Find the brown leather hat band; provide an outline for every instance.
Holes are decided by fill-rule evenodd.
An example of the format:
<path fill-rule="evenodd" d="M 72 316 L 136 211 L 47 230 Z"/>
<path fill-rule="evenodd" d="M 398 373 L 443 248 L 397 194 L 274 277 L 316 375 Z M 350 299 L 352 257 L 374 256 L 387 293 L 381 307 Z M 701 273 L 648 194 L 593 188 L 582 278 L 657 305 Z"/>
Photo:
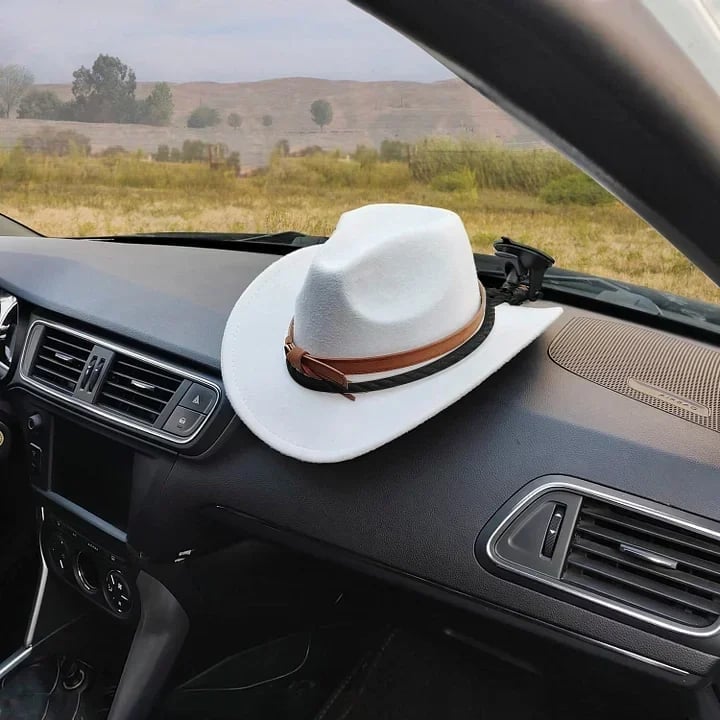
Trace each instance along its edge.
<path fill-rule="evenodd" d="M 306 376 L 327 381 L 346 389 L 348 385 L 347 376 L 387 372 L 399 370 L 432 360 L 456 349 L 468 340 L 482 326 L 486 310 L 486 295 L 484 287 L 480 284 L 480 304 L 478 310 L 468 323 L 450 335 L 437 341 L 415 349 L 387 355 L 359 358 L 316 358 L 294 343 L 294 320 L 291 321 L 285 343 L 286 360 L 291 367 Z"/>

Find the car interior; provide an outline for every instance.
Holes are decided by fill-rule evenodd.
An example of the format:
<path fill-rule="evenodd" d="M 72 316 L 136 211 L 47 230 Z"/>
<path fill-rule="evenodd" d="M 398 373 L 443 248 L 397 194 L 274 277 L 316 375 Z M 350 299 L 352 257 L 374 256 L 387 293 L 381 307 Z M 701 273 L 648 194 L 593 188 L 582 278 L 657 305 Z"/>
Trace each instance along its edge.
<path fill-rule="evenodd" d="M 527 282 L 544 282 L 536 307 L 561 306 L 564 312 L 542 335 L 476 389 L 434 417 L 376 450 L 344 462 L 317 464 L 290 458 L 263 443 L 236 415 L 225 387 L 220 354 L 227 318 L 244 289 L 277 260 L 325 239 L 294 233 L 237 235 L 233 243 L 146 235 L 84 239 L 47 237 L 0 217 L 0 456 L 3 480 L 0 484 L 0 718 L 200 719 L 533 718 L 642 718 L 692 720 L 720 719 L 720 348 L 718 314 L 693 319 L 669 309 L 613 302 L 613 288 L 577 292 L 560 271 L 537 267 L 506 242 L 495 255 L 475 255 L 477 275 L 487 288 L 500 288 L 512 272 Z M 469 83 L 541 134 L 657 228 L 709 276 L 720 281 L 720 148 L 719 101 L 684 64 L 673 80 L 652 65 L 653 52 L 668 52 L 649 18 L 642 33 L 629 37 L 617 16 L 642 11 L 642 3 L 529 2 L 356 0 L 356 4 L 411 38 Z"/>

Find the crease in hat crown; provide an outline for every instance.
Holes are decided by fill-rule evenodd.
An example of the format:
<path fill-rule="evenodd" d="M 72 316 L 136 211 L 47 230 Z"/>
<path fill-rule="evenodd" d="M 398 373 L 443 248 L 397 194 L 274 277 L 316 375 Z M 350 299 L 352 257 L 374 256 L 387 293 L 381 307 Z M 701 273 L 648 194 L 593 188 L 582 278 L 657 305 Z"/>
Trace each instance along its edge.
<path fill-rule="evenodd" d="M 471 246 L 461 218 L 452 211 L 416 205 L 379 204 L 366 206 L 343 214 L 329 240 L 317 250 L 296 300 L 294 317 L 296 342 L 310 353 L 322 357 L 366 357 L 406 351 L 434 342 L 451 334 L 466 324 L 478 310 L 480 294 Z"/>

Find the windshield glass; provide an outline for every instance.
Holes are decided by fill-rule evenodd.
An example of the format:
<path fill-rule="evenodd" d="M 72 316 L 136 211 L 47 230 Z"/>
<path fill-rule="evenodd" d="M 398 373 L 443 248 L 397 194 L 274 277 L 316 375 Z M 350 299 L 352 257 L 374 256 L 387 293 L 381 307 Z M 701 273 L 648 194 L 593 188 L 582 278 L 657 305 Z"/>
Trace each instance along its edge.
<path fill-rule="evenodd" d="M 529 130 L 461 81 L 413 43 L 351 5 L 335 0 L 271 0 L 254 4 L 217 0 L 203 2 L 72 0 L 5 0 L 0 35 L 0 212 L 49 236 L 109 236 L 160 232 L 273 233 L 292 230 L 318 236 L 331 233 L 340 213 L 369 202 L 409 202 L 447 207 L 461 214 L 476 252 L 492 253 L 492 242 L 503 234 L 552 254 L 561 268 L 720 303 L 720 290 L 654 230 Z M 720 87 L 717 20 L 720 0 L 645 0 L 645 5 L 699 64 L 707 64 L 709 79 Z M 595 287 L 606 296 L 627 297 L 612 285 L 590 285 L 577 273 L 567 286 Z M 637 307 L 661 307 L 653 299 Z"/>

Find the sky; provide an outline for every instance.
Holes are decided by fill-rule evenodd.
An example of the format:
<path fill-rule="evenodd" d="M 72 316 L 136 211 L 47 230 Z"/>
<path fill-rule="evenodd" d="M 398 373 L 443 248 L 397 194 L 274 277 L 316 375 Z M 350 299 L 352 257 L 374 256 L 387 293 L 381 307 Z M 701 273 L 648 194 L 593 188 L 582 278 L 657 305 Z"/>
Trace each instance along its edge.
<path fill-rule="evenodd" d="M 71 82 L 72 72 L 81 65 L 91 66 L 99 52 L 114 55 L 134 69 L 139 81 L 250 81 L 281 77 L 309 76 L 332 79 L 433 81 L 453 77 L 449 71 L 400 34 L 343 0 L 2 0 L 2 22 L 0 26 L 0 64 L 23 64 L 33 72 L 38 83 Z"/>

